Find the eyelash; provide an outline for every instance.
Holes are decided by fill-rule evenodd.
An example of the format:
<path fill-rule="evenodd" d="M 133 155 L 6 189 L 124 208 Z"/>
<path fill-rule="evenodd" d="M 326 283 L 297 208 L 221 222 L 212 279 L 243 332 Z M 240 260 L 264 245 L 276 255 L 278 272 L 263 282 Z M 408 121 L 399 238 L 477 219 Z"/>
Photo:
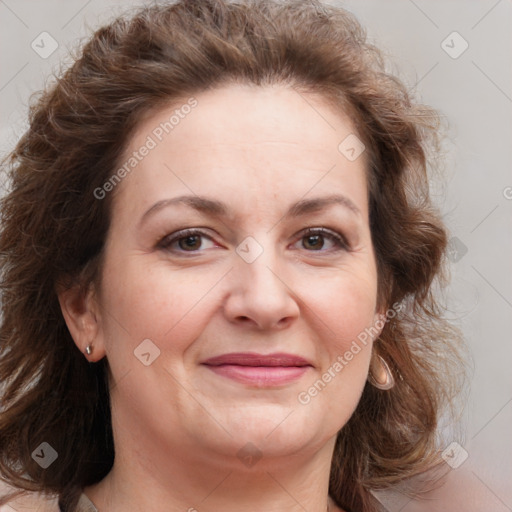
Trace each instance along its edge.
<path fill-rule="evenodd" d="M 315 236 L 320 235 L 331 240 L 337 247 L 328 251 L 320 250 L 317 251 L 313 250 L 307 252 L 317 253 L 336 252 L 342 250 L 347 251 L 351 250 L 344 236 L 333 231 L 323 228 L 307 228 L 302 231 L 299 240 L 308 236 Z M 182 250 L 170 249 L 172 244 L 186 238 L 196 236 L 201 236 L 212 240 L 210 236 L 202 230 L 196 229 L 185 229 L 174 234 L 166 236 L 159 242 L 158 247 L 161 249 L 177 252 L 184 254 L 188 253 L 192 255 L 198 254 L 200 250 L 186 251 Z"/>

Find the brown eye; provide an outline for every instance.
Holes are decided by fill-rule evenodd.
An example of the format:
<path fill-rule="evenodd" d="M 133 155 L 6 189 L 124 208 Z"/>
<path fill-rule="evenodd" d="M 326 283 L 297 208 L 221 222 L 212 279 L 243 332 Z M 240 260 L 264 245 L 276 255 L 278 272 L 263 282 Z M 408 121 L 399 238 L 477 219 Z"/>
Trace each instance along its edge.
<path fill-rule="evenodd" d="M 335 232 L 333 232 L 324 228 L 308 228 L 301 238 L 303 248 L 309 251 L 324 252 L 328 252 L 342 250 L 348 250 L 349 248 L 348 244 L 343 236 Z"/>
<path fill-rule="evenodd" d="M 323 235 L 306 235 L 303 239 L 304 243 L 303 244 L 304 248 L 309 249 L 318 250 L 322 248 L 324 244 Z"/>
<path fill-rule="evenodd" d="M 202 240 L 201 239 L 199 235 L 191 235 L 193 236 L 188 236 L 177 240 L 178 244 L 179 247 L 184 250 L 196 250 L 200 248 Z"/>
<path fill-rule="evenodd" d="M 205 249 L 210 248 L 215 246 L 210 236 L 201 231 L 195 230 L 184 230 L 167 236 L 159 242 L 158 247 L 165 250 L 178 253 L 188 252 L 189 253 L 200 252 Z"/>

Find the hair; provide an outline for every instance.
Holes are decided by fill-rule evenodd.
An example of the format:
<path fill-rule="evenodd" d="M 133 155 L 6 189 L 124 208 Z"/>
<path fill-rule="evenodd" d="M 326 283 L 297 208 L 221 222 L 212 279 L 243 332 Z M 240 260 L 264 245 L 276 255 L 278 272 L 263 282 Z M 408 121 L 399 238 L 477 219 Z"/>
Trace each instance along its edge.
<path fill-rule="evenodd" d="M 381 308 L 401 306 L 387 320 L 373 351 L 387 362 L 395 379 L 395 386 L 386 392 L 367 384 L 354 414 L 339 432 L 332 461 L 329 492 L 338 505 L 348 511 L 375 511 L 378 507 L 372 491 L 396 485 L 405 478 L 425 471 L 439 460 L 438 429 L 441 413 L 453 402 L 462 365 L 459 331 L 444 318 L 438 285 L 446 285 L 446 229 L 429 196 L 429 175 L 440 146 L 441 117 L 434 109 L 415 102 L 403 82 L 388 70 L 382 52 L 367 40 L 366 32 L 352 15 L 341 8 L 310 1 L 248 0 L 240 3 L 217 0 L 183 0 L 176 3 L 145 6 L 121 16 L 95 32 L 73 58 L 72 65 L 30 103 L 29 127 L 2 164 L 11 191 L 1 200 L 0 261 L 1 285 L 0 370 L 2 381 L 0 427 L 0 474 L 4 482 L 20 489 L 1 499 L 0 504 L 26 491 L 56 494 L 73 511 L 82 488 L 102 480 L 112 467 L 115 455 L 108 387 L 108 360 L 89 363 L 74 343 L 62 315 L 56 290 L 58 283 L 88 285 L 100 278 L 103 249 L 110 222 L 113 192 L 98 200 L 94 192 L 113 175 L 130 138 L 142 117 L 181 98 L 234 83 L 257 85 L 286 85 L 301 93 L 318 93 L 341 113 L 348 114 L 366 148 L 370 224 L 378 271 L 378 304 Z M 31 455 L 42 442 L 47 442 L 58 452 L 58 462 L 43 470 Z"/>

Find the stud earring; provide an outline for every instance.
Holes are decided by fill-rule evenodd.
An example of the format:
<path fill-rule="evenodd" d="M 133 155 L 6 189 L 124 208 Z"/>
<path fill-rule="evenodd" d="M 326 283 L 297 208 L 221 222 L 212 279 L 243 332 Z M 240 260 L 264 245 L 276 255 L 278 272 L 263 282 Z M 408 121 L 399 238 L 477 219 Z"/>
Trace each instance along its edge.
<path fill-rule="evenodd" d="M 372 385 L 378 389 L 383 390 L 389 390 L 394 386 L 395 382 L 394 378 L 388 365 L 384 359 L 379 355 L 377 358 L 377 365 L 374 360 L 371 365 L 370 371 L 368 375 L 368 380 Z"/>
<path fill-rule="evenodd" d="M 93 346 L 94 345 L 90 344 L 86 347 L 85 351 L 87 355 L 91 355 L 92 354 Z"/>

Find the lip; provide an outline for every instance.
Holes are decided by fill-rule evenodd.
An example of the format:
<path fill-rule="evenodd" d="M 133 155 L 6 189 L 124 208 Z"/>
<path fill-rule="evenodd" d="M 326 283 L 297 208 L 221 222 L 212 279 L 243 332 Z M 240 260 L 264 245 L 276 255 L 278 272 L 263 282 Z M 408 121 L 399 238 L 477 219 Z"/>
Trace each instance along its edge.
<path fill-rule="evenodd" d="M 257 367 L 255 366 L 274 367 L 295 367 L 312 366 L 310 362 L 303 358 L 292 354 L 284 353 L 258 354 L 256 353 L 228 353 L 207 359 L 203 364 L 210 366 L 231 365 L 248 366 Z"/>
<path fill-rule="evenodd" d="M 207 359 L 202 364 L 218 375 L 225 377 L 238 382 L 258 387 L 273 387 L 287 384 L 297 380 L 305 374 L 313 366 L 310 362 L 300 356 L 284 353 L 261 354 L 253 353 L 228 353 Z"/>

